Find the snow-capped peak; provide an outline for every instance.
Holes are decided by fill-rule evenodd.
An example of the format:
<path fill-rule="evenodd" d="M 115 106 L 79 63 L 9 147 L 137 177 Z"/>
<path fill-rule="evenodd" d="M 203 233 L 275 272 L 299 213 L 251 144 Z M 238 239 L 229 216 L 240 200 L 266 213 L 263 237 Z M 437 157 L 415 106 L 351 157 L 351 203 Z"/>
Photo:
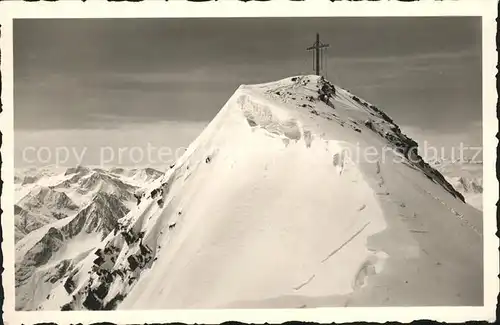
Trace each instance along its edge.
<path fill-rule="evenodd" d="M 481 277 L 482 222 L 478 211 L 463 203 L 463 198 L 443 176 L 417 155 L 416 142 L 404 135 L 392 119 L 376 106 L 316 76 L 297 76 L 270 83 L 241 86 L 178 161 L 161 177 L 135 194 L 138 202 L 91 255 L 77 265 L 54 296 L 50 296 L 37 308 L 88 309 L 210 308 L 215 307 L 291 307 L 327 305 L 384 305 L 389 299 L 404 304 L 481 304 L 483 286 L 470 284 L 469 278 Z M 356 149 L 376 149 L 370 160 L 366 155 L 355 155 Z M 412 293 L 423 285 L 428 293 L 421 297 Z M 113 170 L 116 175 L 131 177 L 120 170 Z M 443 241 L 443 232 L 455 234 Z"/>

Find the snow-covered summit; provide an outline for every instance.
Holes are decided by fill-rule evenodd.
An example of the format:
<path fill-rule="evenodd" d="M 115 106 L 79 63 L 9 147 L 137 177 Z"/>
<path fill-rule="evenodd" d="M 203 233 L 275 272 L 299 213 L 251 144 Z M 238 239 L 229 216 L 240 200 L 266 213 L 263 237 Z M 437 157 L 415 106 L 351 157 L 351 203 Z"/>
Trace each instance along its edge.
<path fill-rule="evenodd" d="M 405 135 L 389 116 L 376 106 L 352 94 L 348 91 L 332 84 L 322 77 L 313 76 L 297 76 L 280 80 L 275 82 L 253 85 L 243 85 L 237 90 L 228 103 L 192 146 L 204 142 L 204 138 L 209 137 L 209 132 L 215 131 L 224 119 L 222 128 L 236 127 L 241 124 L 241 117 L 229 122 L 229 115 L 242 113 L 252 130 L 265 130 L 269 135 L 282 140 L 285 145 L 293 141 L 303 140 L 308 148 L 313 140 L 313 133 L 316 140 L 325 140 L 326 131 L 332 134 L 331 138 L 345 143 L 353 149 L 349 152 L 352 159 L 364 159 L 364 153 L 355 150 L 354 146 L 370 145 L 374 148 L 382 144 L 385 149 L 379 150 L 376 154 L 381 155 L 389 149 L 410 160 L 411 165 L 422 171 L 427 177 L 440 184 L 452 195 L 463 201 L 463 196 L 451 186 L 439 172 L 424 161 L 418 154 L 418 144 L 412 139 Z M 259 149 L 242 146 L 239 150 L 254 150 Z M 236 99 L 236 105 L 228 105 Z M 274 103 L 269 106 L 269 101 L 278 103 Z M 380 158 L 386 159 L 388 155 Z"/>
<path fill-rule="evenodd" d="M 395 122 L 380 109 L 318 76 L 296 76 L 271 83 L 241 86 L 178 161 L 161 177 L 140 192 L 137 203 L 93 253 L 78 261 L 61 283 L 55 283 L 48 298 L 34 304 L 39 309 L 117 309 L 208 308 L 421 305 L 481 305 L 483 297 L 482 271 L 482 222 L 480 212 L 463 203 L 463 198 L 443 176 L 420 158 L 416 150 L 416 142 L 404 135 Z"/>

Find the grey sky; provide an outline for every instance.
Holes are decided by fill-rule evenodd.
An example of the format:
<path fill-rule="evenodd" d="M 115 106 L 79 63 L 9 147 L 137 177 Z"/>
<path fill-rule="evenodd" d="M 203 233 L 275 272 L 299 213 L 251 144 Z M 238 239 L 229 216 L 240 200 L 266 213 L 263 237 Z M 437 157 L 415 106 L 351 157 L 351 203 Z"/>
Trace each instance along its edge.
<path fill-rule="evenodd" d="M 67 130 L 107 130 L 151 126 L 174 121 L 202 127 L 214 116 L 239 85 L 270 81 L 301 73 L 311 73 L 311 54 L 304 49 L 313 43 L 316 31 L 320 33 L 323 41 L 329 43 L 328 79 L 384 109 L 399 124 L 430 132 L 460 134 L 477 131 L 477 123 L 481 121 L 481 22 L 479 18 L 453 17 L 417 18 L 263 18 L 241 19 L 224 18 L 210 19 L 118 19 L 16 20 L 14 24 L 15 114 L 16 147 L 29 145 L 26 134 Z M 193 136 L 177 142 L 188 144 Z"/>

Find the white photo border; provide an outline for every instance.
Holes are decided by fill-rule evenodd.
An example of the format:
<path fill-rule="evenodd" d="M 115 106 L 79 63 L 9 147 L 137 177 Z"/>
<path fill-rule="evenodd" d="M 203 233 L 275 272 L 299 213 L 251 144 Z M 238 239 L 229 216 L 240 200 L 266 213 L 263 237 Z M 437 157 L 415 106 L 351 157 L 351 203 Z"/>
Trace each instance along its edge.
<path fill-rule="evenodd" d="M 0 114 L 0 129 L 3 135 L 1 177 L 4 182 L 1 200 L 3 212 L 1 218 L 3 233 L 2 251 L 4 259 L 2 276 L 4 295 L 3 316 L 6 324 L 32 324 L 46 322 L 54 322 L 58 324 L 109 322 L 121 324 L 167 323 L 171 322 L 216 324 L 228 321 L 238 321 L 248 323 L 281 323 L 289 321 L 303 321 L 324 323 L 361 321 L 382 322 L 390 321 L 409 322 L 420 319 L 451 322 L 461 322 L 473 320 L 495 321 L 496 300 L 499 290 L 499 257 L 498 253 L 499 241 L 496 235 L 496 204 L 498 200 L 498 181 L 495 173 L 498 124 L 496 117 L 497 97 L 495 76 L 497 72 L 496 33 L 497 1 L 493 0 L 427 1 L 407 2 L 392 1 L 362 2 L 318 0 L 302 1 L 276 0 L 268 2 L 218 1 L 200 2 L 151 0 L 140 3 L 72 0 L 55 2 L 29 2 L 13 1 L 0 3 L 0 15 L 1 33 L 0 41 L 1 59 L 2 96 L 3 110 Z M 35 18 L 144 18 L 217 17 L 336 17 L 404 16 L 482 16 L 483 113 L 484 245 L 484 307 L 373 307 L 286 309 L 154 310 L 140 311 L 14 311 L 14 232 L 13 207 L 14 187 L 13 70 L 13 20 Z"/>

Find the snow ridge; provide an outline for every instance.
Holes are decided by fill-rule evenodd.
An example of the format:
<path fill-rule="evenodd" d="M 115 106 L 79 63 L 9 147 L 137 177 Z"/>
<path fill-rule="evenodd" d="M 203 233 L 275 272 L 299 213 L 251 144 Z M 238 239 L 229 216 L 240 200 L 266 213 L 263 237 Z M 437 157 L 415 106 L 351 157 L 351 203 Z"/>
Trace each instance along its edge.
<path fill-rule="evenodd" d="M 317 76 L 296 76 L 270 83 L 240 86 L 217 115 L 174 165 L 163 175 L 136 193 L 136 205 L 130 207 L 130 212 L 109 227 L 109 234 L 85 257 L 76 261 L 47 298 L 35 306 L 39 309 L 81 310 L 193 308 L 300 307 L 327 306 L 378 306 L 398 303 L 404 305 L 474 305 L 482 303 L 482 283 L 466 281 L 472 277 L 482 278 L 482 223 L 478 211 L 464 204 L 464 198 L 445 178 L 418 155 L 417 143 L 403 134 L 397 125 L 382 110 Z M 353 155 L 357 146 L 377 148 L 376 163 Z M 113 173 L 122 177 L 132 177 L 117 168 Z M 391 149 L 386 160 L 380 155 L 387 146 Z M 450 234 L 444 241 L 443 233 Z"/>

